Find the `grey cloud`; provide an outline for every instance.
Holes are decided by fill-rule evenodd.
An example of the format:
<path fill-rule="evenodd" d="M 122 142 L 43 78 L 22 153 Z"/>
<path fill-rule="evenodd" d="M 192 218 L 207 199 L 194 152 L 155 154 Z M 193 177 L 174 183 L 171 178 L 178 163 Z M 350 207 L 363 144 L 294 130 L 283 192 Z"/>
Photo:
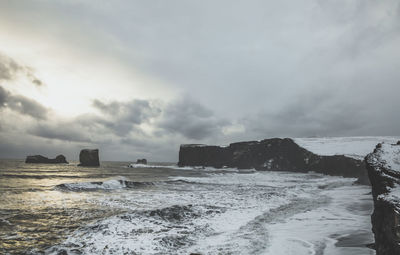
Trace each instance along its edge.
<path fill-rule="evenodd" d="M 141 147 L 141 151 L 147 151 L 158 147 L 160 142 L 170 137 L 175 137 L 175 141 L 171 143 L 178 144 L 188 139 L 195 140 L 208 139 L 222 134 L 222 127 L 229 125 L 228 121 L 222 118 L 217 117 L 214 112 L 191 99 L 185 99 L 171 102 L 162 106 L 155 106 L 151 101 L 141 100 L 134 100 L 127 102 L 122 102 L 116 101 L 105 103 L 99 100 L 93 100 L 93 106 L 101 112 L 101 115 L 93 114 L 84 114 L 67 121 L 49 121 L 40 123 L 28 130 L 30 134 L 45 138 L 79 142 L 92 142 L 99 143 L 107 137 L 111 140 L 118 141 L 123 145 L 129 145 Z M 155 132 L 151 133 L 142 129 L 140 125 L 146 122 L 155 128 Z"/>
<path fill-rule="evenodd" d="M 117 114 L 119 113 L 121 104 L 117 102 L 105 103 L 104 103 L 98 99 L 94 99 L 92 103 L 92 106 L 98 109 L 104 113 L 112 115 Z"/>
<path fill-rule="evenodd" d="M 102 102 L 98 99 L 94 99 L 92 104 L 94 108 L 98 109 L 102 113 L 104 113 L 103 119 L 99 120 L 99 124 L 100 123 L 107 127 L 118 135 L 123 136 L 128 134 L 132 131 L 140 132 L 138 125 L 149 122 L 153 118 L 157 117 L 161 113 L 161 109 L 153 104 L 151 101 L 145 100 L 141 100 L 137 99 L 127 102 L 122 102 L 114 101 L 107 103 Z"/>
<path fill-rule="evenodd" d="M 374 83 L 368 82 L 368 73 L 375 72 L 377 77 L 381 77 L 385 74 L 381 69 L 389 70 L 399 65 L 399 54 L 397 48 L 399 41 L 399 2 L 390 0 L 381 2 L 367 0 L 362 1 L 237 1 L 233 3 L 226 1 L 203 1 L 199 3 L 190 2 L 183 4 L 179 1 L 169 1 L 155 6 L 146 2 L 134 1 L 129 5 L 115 3 L 113 11 L 118 10 L 118 15 L 109 12 L 108 8 L 89 7 L 109 17 L 107 23 L 116 27 L 112 34 L 121 44 L 126 46 L 123 59 L 131 59 L 130 64 L 148 74 L 164 81 L 172 87 L 176 87 L 196 97 L 199 102 L 225 114 L 230 118 L 237 118 L 241 115 L 248 115 L 263 109 L 280 109 L 306 90 L 331 81 L 350 81 L 357 79 L 357 83 L 363 84 L 365 93 L 371 98 L 375 95 L 367 89 L 380 86 L 379 81 Z M 220 13 L 225 7 L 229 5 L 229 11 Z M 347 82 L 346 86 L 353 86 L 352 82 Z M 346 96 L 337 100 L 346 100 Z M 397 81 L 393 78 L 391 84 Z"/>
<path fill-rule="evenodd" d="M 36 101 L 21 95 L 14 95 L 9 92 L 0 85 L 0 108 L 9 108 L 22 114 L 30 116 L 37 119 L 46 119 L 47 117 L 48 109 Z"/>
<path fill-rule="evenodd" d="M 37 136 L 44 138 L 61 140 L 65 141 L 80 142 L 99 142 L 106 139 L 110 132 L 109 132 L 112 127 L 112 122 L 106 119 L 102 116 L 100 116 L 93 114 L 88 113 L 86 114 L 82 114 L 76 117 L 69 119 L 59 119 L 55 118 L 51 120 L 43 121 L 28 129 L 28 133 Z M 118 133 L 117 131 L 112 133 Z"/>
<path fill-rule="evenodd" d="M 43 83 L 40 79 L 36 77 L 32 69 L 32 68 L 24 66 L 19 64 L 13 59 L 8 56 L 5 55 L 0 52 L 0 81 L 4 81 L 15 80 L 19 74 L 25 75 L 34 85 L 38 86 L 38 87 L 43 85 Z"/>
<path fill-rule="evenodd" d="M 23 69 L 24 68 L 19 65 L 12 59 L 0 53 L 0 80 L 11 80 L 15 78 L 17 72 L 23 70 Z"/>
<path fill-rule="evenodd" d="M 76 140 L 100 141 L 104 137 L 113 143 L 114 154 L 126 148 L 141 152 L 171 147 L 178 143 L 194 140 L 215 143 L 264 138 L 273 136 L 398 135 L 400 123 L 397 112 L 400 106 L 399 96 L 400 64 L 400 3 L 396 0 L 379 1 L 369 0 L 341 1 L 332 0 L 266 1 L 174 1 L 160 1 L 155 4 L 149 1 L 116 1 L 100 5 L 92 1 L 22 1 L 0 2 L 0 20 L 10 20 L 9 25 L 21 19 L 38 41 L 51 35 L 63 47 L 71 47 L 72 52 L 82 52 L 83 56 L 104 55 L 104 60 L 113 60 L 144 77 L 155 78 L 163 89 L 188 95 L 197 100 L 187 99 L 158 105 L 152 100 L 113 101 L 112 95 L 105 95 L 108 101 L 96 99 L 92 103 L 98 114 L 82 115 L 68 123 L 47 127 L 58 129 L 56 134 L 49 131 L 35 132 L 43 136 L 69 140 L 74 139 L 65 126 L 78 132 Z M 20 72 L 13 62 L 1 60 L 0 74 L 7 79 Z M 244 132 L 239 131 L 223 136 L 220 131 L 231 123 L 244 127 Z M 7 101 L 14 96 L 0 90 L 0 108 L 10 107 Z M 134 84 L 144 95 L 151 95 L 152 90 L 139 82 Z M 142 129 L 147 124 L 156 131 L 150 135 Z M 76 38 L 66 42 L 64 38 Z M 155 146 L 150 140 L 157 141 Z"/>
<path fill-rule="evenodd" d="M 23 114 L 32 116 L 33 117 L 39 119 L 46 119 L 47 115 L 48 109 L 36 101 L 20 95 L 17 95 L 10 97 L 7 103 L 11 109 L 15 110 Z"/>
<path fill-rule="evenodd" d="M 118 139 L 118 132 L 112 129 L 116 127 L 112 125 L 112 121 L 105 119 L 104 116 L 100 116 L 90 113 L 86 113 L 70 119 L 60 119 L 56 117 L 50 120 L 41 121 L 27 130 L 29 134 L 40 137 L 50 139 L 55 139 L 63 141 L 76 142 L 99 143 L 106 141 L 115 134 Z M 110 132 L 111 129 L 114 132 Z"/>
<path fill-rule="evenodd" d="M 66 156 L 68 161 L 75 160 L 78 158 L 79 152 L 83 145 L 72 143 L 66 143 L 61 141 L 53 140 L 50 142 L 46 139 L 29 135 L 25 133 L 22 134 L 18 133 L 4 133 L 0 132 L 0 155 L 5 158 L 17 158 L 24 159 L 27 155 L 38 154 L 44 155 L 53 158 L 58 155 L 62 154 Z"/>
<path fill-rule="evenodd" d="M 391 0 L 382 2 L 370 1 L 355 1 L 347 3 L 348 5 L 344 9 L 342 3 L 337 1 L 327 0 L 329 1 L 318 1 L 318 8 L 316 8 L 319 12 L 316 16 L 318 21 L 322 21 L 325 26 L 332 28 L 336 26 L 337 30 L 336 43 L 335 48 L 330 45 L 332 57 L 334 55 L 336 61 L 341 61 L 349 59 L 355 59 L 365 57 L 370 57 L 371 55 L 383 50 L 393 43 L 397 41 L 400 31 L 400 2 Z"/>
<path fill-rule="evenodd" d="M 45 138 L 77 142 L 99 142 L 114 135 L 117 140 L 121 137 L 126 139 L 132 132 L 137 136 L 143 135 L 144 133 L 140 126 L 142 123 L 146 123 L 152 118 L 158 116 L 161 110 L 155 106 L 149 101 L 143 100 L 134 100 L 127 102 L 114 101 L 105 103 L 97 99 L 92 102 L 93 107 L 99 110 L 101 115 L 88 113 L 80 115 L 72 119 L 66 120 L 54 120 L 40 123 L 29 129 L 29 133 L 33 135 Z"/>
<path fill-rule="evenodd" d="M 168 104 L 165 108 L 161 120 L 157 123 L 157 127 L 161 129 L 160 133 L 180 134 L 187 138 L 192 139 L 199 140 L 220 134 L 223 126 L 224 126 L 230 123 L 226 120 L 217 118 L 210 109 L 206 108 L 200 104 L 189 99 L 184 99 Z"/>
<path fill-rule="evenodd" d="M 363 91 L 342 91 L 338 90 L 334 87 L 326 87 L 320 89 L 316 88 L 303 94 L 281 109 L 269 112 L 263 111 L 251 116 L 242 119 L 241 122 L 246 128 L 247 138 L 252 137 L 259 139 L 276 136 L 281 137 L 299 137 L 322 136 L 352 136 L 356 135 L 360 136 L 375 135 L 398 135 L 397 128 L 400 122 L 396 116 L 398 114 L 395 108 L 389 109 L 385 100 L 394 103 L 397 97 L 392 95 L 387 95 L 384 100 L 380 100 L 381 96 L 377 94 L 377 98 L 370 101 L 361 97 Z M 345 98 L 347 93 L 347 100 L 340 100 L 340 98 Z M 394 125 L 386 125 L 391 122 Z"/>
<path fill-rule="evenodd" d="M 38 86 L 42 86 L 43 85 L 42 81 L 36 78 L 32 80 L 32 84 L 33 83 Z"/>
<path fill-rule="evenodd" d="M 5 90 L 1 85 L 0 87 L 0 108 L 3 107 L 7 106 L 6 105 L 7 100 L 9 96 L 9 92 Z"/>
<path fill-rule="evenodd" d="M 72 122 L 61 122 L 56 124 L 46 123 L 42 123 L 28 130 L 29 133 L 36 136 L 44 138 L 52 139 L 56 139 L 65 141 L 82 142 L 91 142 L 91 139 L 87 135 L 88 132 L 82 128 L 78 126 Z"/>

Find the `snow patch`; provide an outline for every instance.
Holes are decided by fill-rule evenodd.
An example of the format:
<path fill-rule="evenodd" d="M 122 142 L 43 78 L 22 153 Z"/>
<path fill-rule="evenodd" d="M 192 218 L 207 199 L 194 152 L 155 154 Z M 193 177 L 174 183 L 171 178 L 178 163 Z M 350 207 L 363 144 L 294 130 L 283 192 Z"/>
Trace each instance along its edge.
<path fill-rule="evenodd" d="M 379 154 L 380 160 L 385 168 L 393 171 L 400 172 L 400 145 L 396 145 L 383 143 L 381 149 L 380 147 Z"/>
<path fill-rule="evenodd" d="M 321 155 L 345 155 L 353 158 L 362 160 L 367 154 L 371 153 L 377 144 L 382 142 L 389 143 L 394 143 L 400 140 L 400 136 L 386 137 L 333 137 L 311 138 L 295 138 L 294 141 L 299 145 L 316 154 Z"/>

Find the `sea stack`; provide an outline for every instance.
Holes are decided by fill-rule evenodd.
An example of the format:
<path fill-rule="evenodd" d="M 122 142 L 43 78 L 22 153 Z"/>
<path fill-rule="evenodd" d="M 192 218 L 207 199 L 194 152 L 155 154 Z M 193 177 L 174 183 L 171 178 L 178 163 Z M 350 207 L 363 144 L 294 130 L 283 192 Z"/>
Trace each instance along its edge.
<path fill-rule="evenodd" d="M 372 192 L 374 203 L 374 211 L 371 217 L 375 241 L 375 247 L 377 255 L 385 255 L 400 254 L 400 141 L 396 144 L 378 144 L 373 153 L 366 156 L 365 160 L 368 173 L 372 188 Z"/>
<path fill-rule="evenodd" d="M 363 161 L 347 157 L 342 155 L 326 156 L 317 155 L 301 147 L 289 138 L 274 138 L 260 141 L 254 141 L 233 143 L 226 147 L 202 145 L 197 144 L 181 145 L 179 153 L 179 166 L 199 166 L 220 168 L 223 167 L 229 167 L 241 169 L 249 169 L 279 171 L 308 172 L 311 171 L 324 174 L 358 178 L 358 183 L 370 185 Z"/>
<path fill-rule="evenodd" d="M 147 159 L 137 159 L 136 164 L 141 164 L 146 165 L 147 163 Z"/>
<path fill-rule="evenodd" d="M 78 166 L 98 166 L 100 165 L 99 160 L 99 153 L 98 155 L 99 150 L 97 149 L 84 149 L 80 151 L 79 157 L 80 163 Z"/>
<path fill-rule="evenodd" d="M 64 155 L 59 155 L 55 158 L 54 159 L 50 159 L 41 155 L 35 155 L 31 156 L 27 156 L 25 163 L 35 163 L 54 164 L 68 163 Z"/>

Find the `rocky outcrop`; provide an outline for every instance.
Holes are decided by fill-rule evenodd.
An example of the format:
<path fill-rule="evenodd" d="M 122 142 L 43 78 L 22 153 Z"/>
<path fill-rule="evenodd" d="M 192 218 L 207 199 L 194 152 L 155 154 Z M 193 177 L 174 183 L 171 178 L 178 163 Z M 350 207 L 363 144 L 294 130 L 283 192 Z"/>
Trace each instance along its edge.
<path fill-rule="evenodd" d="M 27 156 L 25 163 L 38 163 L 51 164 L 68 163 L 66 160 L 65 156 L 61 155 L 59 155 L 55 158 L 54 159 L 50 159 L 41 155 L 35 155 L 31 156 Z"/>
<path fill-rule="evenodd" d="M 307 172 L 311 171 L 331 175 L 337 175 L 347 177 L 354 177 L 358 178 L 358 182 L 364 184 L 369 184 L 368 177 L 366 173 L 364 163 L 361 161 L 341 155 L 329 156 L 319 156 L 301 147 L 292 140 L 288 138 L 283 139 L 277 138 L 258 141 L 233 143 L 226 147 L 201 145 L 197 144 L 181 145 L 179 153 L 179 166 L 202 166 L 219 168 L 226 167 L 230 167 L 242 169 L 254 168 L 258 170 L 292 171 L 297 172 Z"/>
<path fill-rule="evenodd" d="M 97 149 L 84 149 L 80 151 L 79 157 L 80 163 L 78 166 L 98 166 L 100 165 L 99 158 L 99 150 Z"/>
<path fill-rule="evenodd" d="M 385 255 L 400 254 L 400 141 L 396 145 L 388 144 L 378 144 L 373 152 L 365 157 L 366 166 L 372 187 L 372 192 L 374 203 L 374 211 L 371 218 L 375 240 L 375 248 L 378 255 Z"/>
<path fill-rule="evenodd" d="M 147 163 L 147 159 L 137 159 L 136 164 L 142 164 L 146 165 Z"/>

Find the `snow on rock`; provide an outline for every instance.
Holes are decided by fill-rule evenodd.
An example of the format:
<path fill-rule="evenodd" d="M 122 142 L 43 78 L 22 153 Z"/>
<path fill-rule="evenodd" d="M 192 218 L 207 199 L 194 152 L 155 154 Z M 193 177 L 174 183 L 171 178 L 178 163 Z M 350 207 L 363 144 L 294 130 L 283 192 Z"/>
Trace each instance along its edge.
<path fill-rule="evenodd" d="M 386 169 L 391 169 L 389 170 L 400 172 L 400 145 L 382 144 L 380 156 L 381 161 Z"/>
<path fill-rule="evenodd" d="M 365 159 L 367 169 L 372 188 L 372 193 L 374 201 L 374 212 L 371 218 L 372 222 L 375 239 L 375 247 L 378 255 L 383 254 L 400 254 L 400 141 L 396 144 L 385 143 L 377 145 L 373 153 L 368 154 Z"/>
<path fill-rule="evenodd" d="M 212 146 L 191 147 L 181 146 L 179 153 L 179 161 L 178 165 L 183 167 L 190 166 L 196 166 L 222 168 L 223 166 L 227 166 L 231 168 L 246 169 L 267 170 L 279 171 L 306 172 L 312 171 L 329 175 L 336 175 L 346 177 L 354 177 L 358 178 L 358 183 L 363 184 L 369 184 L 368 178 L 363 161 L 341 155 L 334 155 L 322 156 L 315 154 L 300 146 L 292 139 L 288 138 L 272 138 L 259 141 L 252 141 L 231 143 L 228 147 Z"/>
<path fill-rule="evenodd" d="M 358 159 L 362 159 L 375 148 L 376 144 L 381 143 L 394 143 L 400 140 L 400 137 L 383 137 L 380 136 L 376 137 L 330 137 L 308 138 L 295 138 L 294 140 L 296 143 L 310 151 L 319 155 L 344 155 Z"/>

